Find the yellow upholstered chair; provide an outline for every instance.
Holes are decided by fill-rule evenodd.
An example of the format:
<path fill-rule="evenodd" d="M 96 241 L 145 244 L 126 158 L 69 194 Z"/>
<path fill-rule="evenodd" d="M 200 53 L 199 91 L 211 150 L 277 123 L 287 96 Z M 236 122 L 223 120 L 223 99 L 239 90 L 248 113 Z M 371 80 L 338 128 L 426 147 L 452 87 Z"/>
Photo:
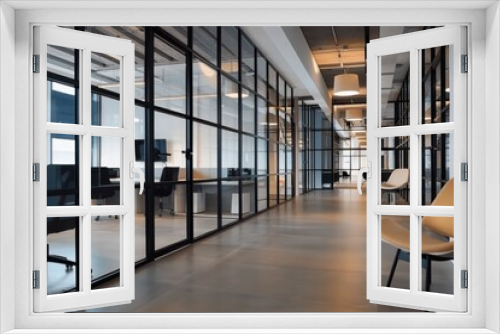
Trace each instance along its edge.
<path fill-rule="evenodd" d="M 422 224 L 423 228 L 422 237 L 422 255 L 426 270 L 426 291 L 429 291 L 431 283 L 431 265 L 432 261 L 447 261 L 453 259 L 454 244 L 453 240 L 454 234 L 454 221 L 453 217 L 431 217 L 427 216 L 422 218 Z M 399 259 L 408 259 L 410 250 L 410 235 L 409 226 L 404 226 L 395 220 L 389 217 L 383 217 L 381 224 L 381 235 L 382 241 L 395 247 L 397 251 L 391 269 L 386 286 L 390 287 Z M 452 178 L 445 184 L 430 206 L 454 206 L 454 180 Z"/>
<path fill-rule="evenodd" d="M 382 182 L 381 187 L 382 192 L 386 192 L 390 195 L 394 195 L 394 202 L 395 200 L 395 193 L 401 189 L 408 187 L 409 177 L 409 169 L 394 169 L 386 182 Z M 389 202 L 393 202 L 390 199 Z"/>

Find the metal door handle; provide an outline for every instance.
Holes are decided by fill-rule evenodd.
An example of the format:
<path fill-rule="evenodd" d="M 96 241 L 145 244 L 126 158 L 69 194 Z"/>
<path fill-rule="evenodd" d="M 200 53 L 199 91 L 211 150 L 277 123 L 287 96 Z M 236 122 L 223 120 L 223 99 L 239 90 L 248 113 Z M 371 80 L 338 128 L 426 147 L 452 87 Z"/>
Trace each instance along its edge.
<path fill-rule="evenodd" d="M 357 176 L 357 188 L 360 195 L 362 195 L 361 182 L 362 184 L 362 177 L 363 173 L 367 172 L 367 179 L 371 177 L 370 168 L 368 167 L 364 167 L 360 169 Z M 369 166 L 372 164 L 368 163 Z"/>
<path fill-rule="evenodd" d="M 134 179 L 135 173 L 139 174 L 139 183 L 140 187 L 139 194 L 141 195 L 143 194 L 145 179 L 145 175 L 143 171 L 139 168 L 135 168 L 134 166 L 134 162 L 132 160 L 129 164 L 129 177 L 132 179 Z"/>

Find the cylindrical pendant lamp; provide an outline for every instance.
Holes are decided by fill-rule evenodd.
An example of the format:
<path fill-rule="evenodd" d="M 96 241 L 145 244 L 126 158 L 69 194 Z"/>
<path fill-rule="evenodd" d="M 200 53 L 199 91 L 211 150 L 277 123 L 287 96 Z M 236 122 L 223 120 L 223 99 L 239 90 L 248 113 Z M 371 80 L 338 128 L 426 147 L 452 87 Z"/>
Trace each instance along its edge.
<path fill-rule="evenodd" d="M 351 96 L 359 94 L 360 90 L 359 83 L 359 77 L 355 74 L 341 74 L 334 77 L 334 95 L 339 96 Z"/>

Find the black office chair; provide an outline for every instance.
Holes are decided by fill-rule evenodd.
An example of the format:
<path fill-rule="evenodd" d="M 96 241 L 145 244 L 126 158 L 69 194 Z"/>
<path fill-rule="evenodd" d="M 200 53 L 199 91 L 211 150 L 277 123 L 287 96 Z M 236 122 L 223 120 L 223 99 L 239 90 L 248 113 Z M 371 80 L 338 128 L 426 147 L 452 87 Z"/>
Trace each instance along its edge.
<path fill-rule="evenodd" d="M 117 188 L 113 186 L 110 180 L 110 171 L 108 167 L 91 167 L 91 199 L 101 201 L 105 205 L 106 199 L 110 198 L 114 196 Z M 99 220 L 99 216 L 97 216 L 95 220 Z"/>
<path fill-rule="evenodd" d="M 79 195 L 77 174 L 75 165 L 47 165 L 47 206 L 60 206 L 77 205 Z M 69 230 L 75 230 L 75 236 L 79 221 L 77 217 L 56 217 L 47 219 L 47 235 L 61 232 Z M 50 254 L 50 247 L 47 243 L 47 262 L 59 263 L 65 265 L 67 270 L 69 270 L 76 266 L 76 262 L 70 260 L 66 257 L 59 255 Z"/>
<path fill-rule="evenodd" d="M 175 215 L 173 200 L 174 197 L 172 196 L 175 189 L 176 182 L 178 181 L 179 175 L 179 167 L 164 167 L 161 175 L 160 182 L 155 185 L 155 196 L 160 197 L 159 202 L 159 209 L 160 207 L 159 215 L 161 218 L 163 210 L 163 198 L 168 197 L 171 203 L 171 206 L 169 211 L 171 215 Z"/>

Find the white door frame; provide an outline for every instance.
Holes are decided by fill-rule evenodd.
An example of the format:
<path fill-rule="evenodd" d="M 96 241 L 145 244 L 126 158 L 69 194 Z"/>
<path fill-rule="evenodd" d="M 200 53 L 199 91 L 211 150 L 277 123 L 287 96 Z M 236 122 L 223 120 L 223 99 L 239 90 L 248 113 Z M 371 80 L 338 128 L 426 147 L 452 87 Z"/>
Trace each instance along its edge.
<path fill-rule="evenodd" d="M 499 296 L 485 292 L 483 287 L 486 280 L 489 289 L 498 294 L 498 260 L 488 266 L 490 275 L 485 275 L 484 255 L 487 251 L 498 251 L 498 247 L 490 244 L 485 245 L 485 231 L 498 246 L 498 227 L 490 226 L 491 222 L 484 224 L 486 210 L 484 204 L 486 191 L 498 202 L 498 175 L 492 183 L 485 183 L 484 171 L 485 161 L 485 135 L 486 123 L 483 116 L 492 116 L 494 120 L 498 120 L 492 109 L 486 108 L 485 95 L 495 99 L 489 106 L 498 106 L 499 77 L 488 77 L 489 87 L 485 86 L 485 37 L 492 38 L 486 41 L 492 56 L 487 57 L 488 63 L 494 71 L 498 70 L 494 56 L 498 54 L 498 32 L 484 31 L 484 21 L 497 28 L 499 20 L 497 8 L 491 10 L 487 21 L 485 10 L 461 10 L 445 9 L 432 11 L 420 10 L 384 10 L 384 4 L 380 3 L 377 10 L 365 10 L 319 9 L 311 11 L 311 16 L 305 15 L 303 9 L 274 10 L 268 9 L 264 12 L 225 9 L 214 11 L 212 16 L 208 16 L 206 9 L 184 11 L 177 9 L 144 11 L 115 9 L 104 14 L 101 10 L 25 10 L 16 15 L 15 31 L 16 35 L 16 77 L 15 120 L 9 121 L 16 131 L 15 151 L 16 167 L 15 230 L 16 243 L 7 243 L 5 247 L 15 252 L 16 259 L 21 260 L 29 254 L 31 213 L 26 211 L 26 193 L 32 192 L 28 179 L 30 163 L 30 134 L 33 128 L 30 119 L 31 107 L 25 97 L 32 93 L 29 89 L 30 39 L 30 27 L 35 23 L 67 23 L 82 25 L 142 25 L 146 24 L 163 25 L 237 24 L 242 26 L 250 24 L 267 25 L 305 24 L 324 25 L 396 25 L 404 21 L 407 25 L 462 24 L 467 24 L 471 29 L 470 39 L 471 75 L 469 80 L 471 117 L 476 116 L 473 121 L 469 119 L 469 129 L 472 139 L 469 143 L 471 154 L 470 177 L 472 186 L 469 195 L 472 200 L 469 218 L 474 226 L 472 230 L 471 272 L 484 274 L 471 277 L 469 295 L 473 312 L 464 315 L 444 314 L 409 315 L 363 314 L 331 314 L 221 315 L 109 315 L 70 315 L 36 316 L 29 313 L 31 290 L 26 288 L 30 282 L 29 263 L 16 260 L 16 267 L 3 247 L 1 255 L 2 263 L 13 267 L 2 267 L 2 271 L 12 269 L 15 273 L 8 281 L 17 276 L 15 294 L 6 293 L 12 303 L 16 300 L 15 315 L 15 327 L 20 328 L 68 328 L 72 326 L 79 328 L 90 326 L 104 328 L 135 328 L 139 320 L 151 328 L 180 327 L 221 328 L 251 327 L 255 324 L 264 324 L 269 328 L 282 328 L 285 323 L 288 327 L 315 328 L 348 328 L 353 325 L 359 328 L 403 328 L 407 326 L 422 328 L 423 333 L 426 328 L 480 328 L 475 332 L 486 332 L 479 329 L 487 326 L 496 330 L 498 323 L 494 317 L 486 318 L 485 299 L 489 308 L 488 313 L 498 314 Z M 498 162 L 498 152 L 492 152 L 490 161 Z M 498 208 L 491 211 L 494 218 L 499 216 Z M 2 222 L 2 231 L 13 232 L 10 228 L 3 229 L 6 222 Z M 13 155 L 10 151 L 3 153 L 1 157 Z M 2 299 L 8 287 L 2 286 Z M 497 141 L 490 147 L 499 147 Z M 259 4 L 257 8 L 263 8 L 265 4 Z M 1 312 L 9 312 L 2 307 Z M 8 64 L 13 65 L 12 59 Z"/>

